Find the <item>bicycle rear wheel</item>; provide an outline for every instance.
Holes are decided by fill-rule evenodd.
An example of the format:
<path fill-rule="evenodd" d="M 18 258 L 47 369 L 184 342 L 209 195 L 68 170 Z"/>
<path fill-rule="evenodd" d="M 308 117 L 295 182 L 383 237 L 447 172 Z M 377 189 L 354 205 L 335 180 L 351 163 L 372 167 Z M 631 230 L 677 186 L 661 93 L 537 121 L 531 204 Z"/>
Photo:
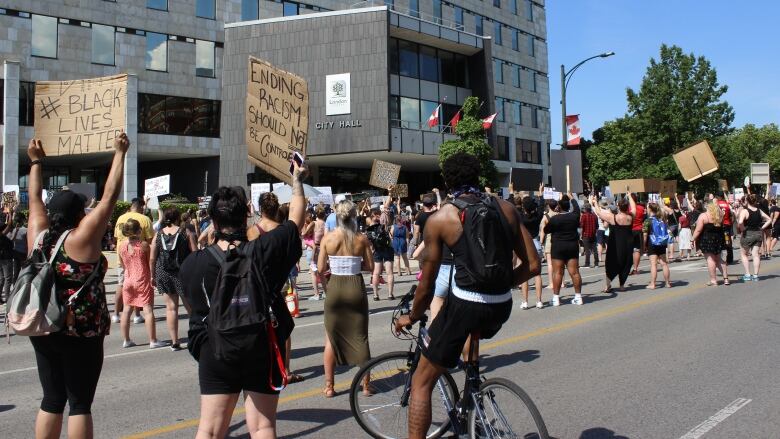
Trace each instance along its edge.
<path fill-rule="evenodd" d="M 485 381 L 480 387 L 477 397 L 477 403 L 484 415 L 484 422 L 478 415 L 476 407 L 469 412 L 469 434 L 471 439 L 549 439 L 546 426 L 537 408 L 527 393 L 514 383 L 502 378 L 494 378 Z"/>
<path fill-rule="evenodd" d="M 350 390 L 350 405 L 353 416 L 361 427 L 374 438 L 382 439 L 408 438 L 408 405 L 402 406 L 401 401 L 403 394 L 411 384 L 410 374 L 414 353 L 405 351 L 388 353 L 372 359 L 362 366 L 354 378 Z M 432 422 L 426 438 L 433 439 L 439 437 L 449 429 L 450 422 L 444 401 L 438 389 L 434 389 L 431 402 L 432 414 Z M 439 380 L 454 406 L 457 401 L 459 393 L 455 381 L 447 371 Z M 370 376 L 372 392 L 371 396 L 366 396 L 363 391 L 363 380 L 366 375 Z"/>

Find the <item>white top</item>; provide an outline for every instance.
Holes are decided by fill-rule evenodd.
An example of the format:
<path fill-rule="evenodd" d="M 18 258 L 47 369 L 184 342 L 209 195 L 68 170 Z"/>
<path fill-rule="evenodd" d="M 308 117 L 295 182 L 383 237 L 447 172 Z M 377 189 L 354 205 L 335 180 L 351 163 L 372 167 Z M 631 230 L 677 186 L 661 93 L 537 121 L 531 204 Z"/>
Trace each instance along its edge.
<path fill-rule="evenodd" d="M 360 274 L 363 259 L 359 256 L 329 256 L 329 261 L 331 274 L 343 276 L 354 275 Z"/>

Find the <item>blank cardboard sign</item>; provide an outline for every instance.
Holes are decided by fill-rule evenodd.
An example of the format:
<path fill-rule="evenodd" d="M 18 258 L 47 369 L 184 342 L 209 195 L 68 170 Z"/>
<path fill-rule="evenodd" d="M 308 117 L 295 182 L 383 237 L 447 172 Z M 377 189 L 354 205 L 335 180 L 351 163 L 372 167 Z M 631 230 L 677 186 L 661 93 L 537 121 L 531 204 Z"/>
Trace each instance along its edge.
<path fill-rule="evenodd" d="M 770 184 L 770 168 L 768 163 L 751 163 L 751 180 L 753 184 Z"/>
<path fill-rule="evenodd" d="M 662 182 L 657 179 L 647 179 L 640 178 L 636 179 L 611 180 L 609 186 L 613 194 L 621 194 L 626 193 L 626 189 L 628 186 L 628 191 L 634 193 L 656 193 L 660 191 Z"/>
<path fill-rule="evenodd" d="M 673 157 L 678 168 L 684 179 L 689 182 L 716 171 L 719 167 L 718 163 L 707 141 L 704 140 L 674 154 Z"/>

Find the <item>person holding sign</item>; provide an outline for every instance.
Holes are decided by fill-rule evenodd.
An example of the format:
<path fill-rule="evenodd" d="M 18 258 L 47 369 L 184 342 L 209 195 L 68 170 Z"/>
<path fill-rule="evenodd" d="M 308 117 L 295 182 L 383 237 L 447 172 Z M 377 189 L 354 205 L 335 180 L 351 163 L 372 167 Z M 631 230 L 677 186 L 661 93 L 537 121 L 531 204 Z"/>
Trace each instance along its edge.
<path fill-rule="evenodd" d="M 632 255 L 634 251 L 633 220 L 636 213 L 636 205 L 633 197 L 629 195 L 623 197 L 619 203 L 617 213 L 611 212 L 598 203 L 595 195 L 591 195 L 590 200 L 596 214 L 600 219 L 609 225 L 609 234 L 607 238 L 607 250 L 605 262 L 606 286 L 602 292 L 608 294 L 612 292 L 611 282 L 618 276 L 620 291 L 624 291 L 626 282 L 632 269 Z"/>
<path fill-rule="evenodd" d="M 757 281 L 759 278 L 759 272 L 761 261 L 759 250 L 763 242 L 763 230 L 768 230 L 772 223 L 771 218 L 758 207 L 758 200 L 755 194 L 749 194 L 744 198 L 745 208 L 741 209 L 738 215 L 737 224 L 738 229 L 741 234 L 740 241 L 742 264 L 745 270 L 743 277 L 743 281 Z M 752 257 L 754 275 L 750 275 L 750 264 L 749 259 L 752 255 Z"/>
<path fill-rule="evenodd" d="M 725 249 L 727 245 L 724 233 L 724 213 L 715 201 L 711 200 L 707 202 L 705 211 L 700 214 L 696 222 L 696 226 L 692 239 L 697 242 L 697 247 L 706 257 L 710 280 L 705 286 L 717 286 L 716 269 L 720 270 L 724 281 L 724 285 L 729 285 L 728 272 L 727 268 L 728 264 L 723 263 L 721 256 L 721 252 Z"/>
<path fill-rule="evenodd" d="M 375 301 L 380 301 L 379 290 L 379 284 L 383 269 L 387 272 L 388 296 L 388 300 L 394 300 L 394 276 L 393 265 L 394 253 L 392 245 L 392 241 L 386 223 L 388 222 L 387 215 L 392 198 L 388 195 L 382 209 L 378 208 L 371 209 L 371 224 L 367 229 L 367 236 L 373 247 L 373 253 L 374 269 L 372 279 L 372 283 Z M 392 192 L 392 186 L 389 187 L 388 192 Z"/>
<path fill-rule="evenodd" d="M 575 296 L 570 302 L 575 305 L 583 305 L 583 300 L 581 294 L 582 279 L 579 270 L 579 235 L 578 228 L 580 224 L 580 209 L 576 198 L 570 193 L 558 202 L 559 213 L 549 219 L 544 228 L 545 234 L 551 235 L 551 267 L 553 274 L 553 291 L 552 306 L 560 305 L 559 295 L 564 273 L 564 268 L 568 269 L 575 291 Z"/>
<path fill-rule="evenodd" d="M 30 159 L 29 196 L 28 250 L 40 244 L 47 257 L 54 257 L 55 274 L 57 293 L 63 302 L 67 302 L 72 295 L 83 289 L 69 309 L 68 326 L 61 332 L 29 338 L 36 354 L 39 376 L 44 393 L 36 420 L 35 430 L 36 438 L 60 437 L 65 405 L 69 403 L 68 438 L 93 437 L 91 407 L 103 364 L 103 341 L 110 329 L 110 319 L 103 280 L 108 263 L 102 252 L 101 243 L 121 189 L 125 159 L 130 143 L 126 135 L 122 132 L 113 142 L 115 151 L 101 201 L 89 214 L 85 214 L 86 198 L 70 191 L 62 191 L 52 197 L 46 207 L 42 199 L 42 164 L 46 158 L 41 140 L 31 140 L 27 150 Z M 63 239 L 61 247 L 51 256 L 59 239 Z"/>

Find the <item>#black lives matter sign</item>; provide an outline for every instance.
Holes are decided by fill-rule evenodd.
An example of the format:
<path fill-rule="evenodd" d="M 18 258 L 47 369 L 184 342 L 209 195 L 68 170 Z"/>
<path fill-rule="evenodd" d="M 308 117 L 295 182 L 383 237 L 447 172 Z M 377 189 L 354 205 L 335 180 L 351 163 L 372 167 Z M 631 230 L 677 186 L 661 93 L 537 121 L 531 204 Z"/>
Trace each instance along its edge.
<path fill-rule="evenodd" d="M 297 152 L 305 156 L 309 114 L 309 96 L 307 83 L 303 78 L 275 67 L 268 62 L 249 56 L 246 108 L 246 130 L 245 135 L 248 151 L 248 158 L 254 164 L 282 181 L 289 181 L 289 168 L 293 153 Z"/>
<path fill-rule="evenodd" d="M 113 151 L 113 140 L 126 129 L 127 75 L 67 81 L 41 81 L 36 83 L 35 92 L 35 137 L 40 138 L 47 156 L 73 155 Z"/>

